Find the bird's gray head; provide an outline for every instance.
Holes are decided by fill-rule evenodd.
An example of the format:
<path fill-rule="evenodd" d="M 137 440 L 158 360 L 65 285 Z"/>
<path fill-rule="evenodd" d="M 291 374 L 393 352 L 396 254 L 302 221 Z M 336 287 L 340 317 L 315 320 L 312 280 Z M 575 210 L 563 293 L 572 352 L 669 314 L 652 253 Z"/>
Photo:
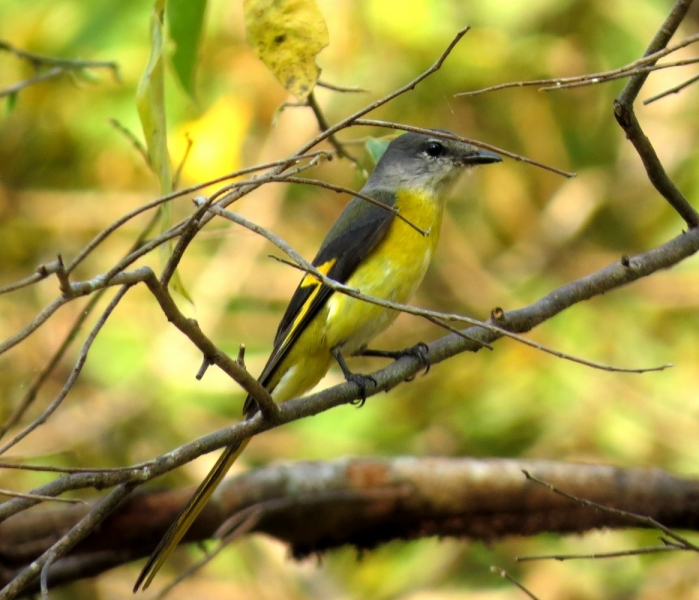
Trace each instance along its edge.
<path fill-rule="evenodd" d="M 446 194 L 461 172 L 476 165 L 499 162 L 503 159 L 497 154 L 479 149 L 473 145 L 423 134 L 409 132 L 402 135 L 391 142 L 376 166 L 364 189 L 386 189 L 394 192 L 406 189 L 431 194 Z M 434 131 L 454 135 L 447 131 L 435 129 Z"/>

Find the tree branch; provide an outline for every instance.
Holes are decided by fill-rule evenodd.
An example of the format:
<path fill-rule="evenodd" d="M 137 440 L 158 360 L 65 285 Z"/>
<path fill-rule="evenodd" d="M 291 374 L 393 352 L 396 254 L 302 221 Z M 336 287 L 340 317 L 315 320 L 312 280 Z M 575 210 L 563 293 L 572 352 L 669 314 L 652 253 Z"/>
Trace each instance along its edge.
<path fill-rule="evenodd" d="M 534 535 L 545 532 L 568 534 L 604 528 L 654 527 L 651 522 L 637 523 L 619 511 L 642 514 L 662 524 L 663 528 L 699 530 L 698 480 L 681 479 L 659 470 L 631 469 L 545 461 L 451 458 L 362 458 L 261 468 L 227 480 L 190 530 L 186 541 L 193 542 L 222 536 L 255 514 L 248 533 L 263 533 L 288 544 L 295 558 L 347 545 L 368 550 L 391 540 L 449 536 L 491 541 L 512 535 Z M 68 558 L 59 560 L 48 571 L 48 584 L 55 584 L 54 572 L 61 582 L 78 579 L 149 554 L 193 490 L 188 488 L 171 491 L 141 493 L 126 502 L 93 534 L 76 546 Z M 0 557 L 5 565 L 26 565 L 49 547 L 53 538 L 90 514 L 90 506 L 57 507 L 51 506 L 13 517 L 0 525 Z M 611 512 L 580 504 L 526 479 L 523 470 L 564 490 L 567 494 L 615 509 Z"/>
<path fill-rule="evenodd" d="M 667 174 L 649 139 L 644 133 L 635 115 L 633 105 L 643 85 L 648 77 L 648 73 L 639 73 L 631 77 L 614 103 L 614 115 L 641 158 L 650 181 L 659 192 L 685 221 L 690 228 L 696 228 L 699 224 L 699 214 L 690 204 Z M 663 49 L 667 45 L 689 10 L 692 0 L 677 0 L 671 12 L 648 47 L 645 56 L 652 55 Z"/>

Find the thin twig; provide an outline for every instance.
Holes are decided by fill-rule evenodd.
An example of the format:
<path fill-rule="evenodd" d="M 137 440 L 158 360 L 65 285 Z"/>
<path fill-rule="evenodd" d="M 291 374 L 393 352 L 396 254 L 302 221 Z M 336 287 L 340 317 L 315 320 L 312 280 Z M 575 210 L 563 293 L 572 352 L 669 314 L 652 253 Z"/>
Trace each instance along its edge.
<path fill-rule="evenodd" d="M 665 535 L 679 543 L 684 548 L 699 553 L 699 546 L 694 545 L 685 538 L 674 532 L 654 519 L 645 515 L 638 514 L 611 507 L 569 494 L 561 490 L 555 486 L 532 475 L 527 471 L 523 469 L 523 473 L 527 479 L 544 487 L 555 493 L 584 506 L 605 512 L 640 524 L 646 527 L 658 529 L 664 533 Z"/>
<path fill-rule="evenodd" d="M 589 74 L 558 78 L 550 78 L 503 83 L 476 90 L 457 93 L 454 97 L 471 96 L 505 89 L 537 86 L 544 90 L 562 89 L 570 84 L 585 82 L 589 84 L 598 83 L 622 77 L 629 77 L 638 73 L 646 73 L 640 69 L 647 66 L 661 58 L 689 45 L 699 41 L 699 34 L 695 34 L 683 40 L 674 46 L 666 48 L 645 56 L 624 66 L 611 70 Z"/>
<path fill-rule="evenodd" d="M 150 168 L 151 164 L 150 157 L 147 150 L 141 140 L 130 130 L 116 119 L 111 117 L 107 122 L 126 138 L 141 157 L 146 165 Z"/>
<path fill-rule="evenodd" d="M 241 366 L 245 368 L 245 358 L 246 346 L 244 343 L 240 343 L 239 350 L 236 360 Z"/>
<path fill-rule="evenodd" d="M 180 235 L 177 243 L 166 263 L 160 276 L 160 282 L 164 287 L 168 286 L 173 275 L 174 275 L 188 245 L 194 238 L 198 230 L 197 224 L 202 215 L 206 212 L 210 202 L 204 202 L 187 220 L 184 224 L 183 231 Z"/>
<path fill-rule="evenodd" d="M 569 89 L 573 88 L 606 83 L 612 81 L 644 74 L 649 74 L 656 71 L 691 65 L 699 63 L 699 58 L 692 58 L 673 62 L 654 65 L 650 65 L 636 68 L 630 71 L 626 71 L 618 74 L 600 77 L 593 75 L 586 75 L 581 77 L 579 81 L 572 81 L 568 83 L 557 83 L 541 87 L 538 91 L 549 91 Z"/>
<path fill-rule="evenodd" d="M 633 105 L 649 73 L 639 73 L 631 77 L 614 103 L 614 116 L 641 158 L 649 180 L 658 191 L 684 220 L 691 229 L 699 226 L 699 214 L 687 200 L 667 174 L 652 144 L 643 131 L 634 112 Z M 677 0 L 670 13 L 645 52 L 645 57 L 649 57 L 666 47 L 673 34 L 679 27 L 691 5 L 691 0 Z M 653 58 L 651 64 L 657 59 Z"/>
<path fill-rule="evenodd" d="M 505 570 L 499 567 L 495 566 L 490 567 L 491 572 L 499 574 L 502 578 L 506 579 L 512 583 L 522 591 L 530 598 L 533 600 L 537 600 L 539 599 L 522 584 L 513 577 Z"/>
<path fill-rule="evenodd" d="M 52 261 L 52 262 L 40 265 L 32 275 L 7 285 L 7 286 L 0 288 L 0 295 L 8 293 L 34 284 L 44 279 L 57 271 L 59 267 L 58 261 Z"/>
<path fill-rule="evenodd" d="M 88 504 L 83 500 L 79 499 L 59 498 L 29 493 L 24 493 L 0 488 L 0 495 L 4 496 L 36 500 L 42 502 L 47 502 L 45 501 L 72 504 Z"/>
<path fill-rule="evenodd" d="M 86 294 L 91 292 L 106 285 L 114 285 L 118 275 L 124 272 L 126 268 L 130 266 L 140 258 L 147 255 L 170 240 L 175 238 L 182 234 L 186 227 L 186 221 L 182 221 L 165 232 L 143 244 L 136 250 L 125 257 L 115 265 L 105 274 L 90 281 L 80 283 L 79 285 L 84 286 L 81 293 Z M 93 289 L 88 289 L 91 285 Z M 77 284 L 72 285 L 75 288 Z"/>
<path fill-rule="evenodd" d="M 48 465 L 28 465 L 20 463 L 0 462 L 0 469 L 11 469 L 31 471 L 42 472 L 51 472 L 68 474 L 79 473 L 106 473 L 129 472 L 140 469 L 144 465 L 139 465 L 126 467 L 92 468 L 59 467 Z"/>
<path fill-rule="evenodd" d="M 229 533 L 223 538 L 216 548 L 209 552 L 200 560 L 191 565 L 182 571 L 174 580 L 169 583 L 155 596 L 153 600 L 159 600 L 165 597 L 173 588 L 186 579 L 190 577 L 218 556 L 230 543 L 246 534 L 250 531 L 258 524 L 263 513 L 262 508 L 258 508 L 249 512 L 249 514 Z"/>
<path fill-rule="evenodd" d="M 418 133 L 469 144 L 504 155 L 519 161 L 524 162 L 569 178 L 576 177 L 575 173 L 562 170 L 539 162 L 517 154 L 480 141 L 440 131 L 387 121 L 367 119 L 357 119 L 354 124 L 357 125 L 386 128 Z"/>
<path fill-rule="evenodd" d="M 460 330 L 450 325 L 443 320 L 438 318 L 425 315 L 425 318 L 439 327 L 451 332 L 463 338 L 473 342 L 484 348 L 492 351 L 494 349 L 492 345 L 484 341 L 471 336 Z"/>
<path fill-rule="evenodd" d="M 173 189 L 177 189 L 181 175 L 183 169 L 189 157 L 191 151 L 193 147 L 193 141 L 188 132 L 186 132 L 185 135 L 186 143 L 186 147 L 181 160 L 177 167 L 173 176 Z"/>
<path fill-rule="evenodd" d="M 66 71 L 61 67 L 55 67 L 49 70 L 39 73 L 31 77 L 16 83 L 3 89 L 0 89 L 0 98 L 16 94 L 22 90 L 38 83 L 61 76 Z"/>
<path fill-rule="evenodd" d="M 325 88 L 331 90 L 343 93 L 367 93 L 369 90 L 358 87 L 354 87 L 342 86 L 334 84 L 320 80 L 319 79 L 316 83 L 317 86 Z"/>
<path fill-rule="evenodd" d="M 69 302 L 69 298 L 61 296 L 45 307 L 31 322 L 15 335 L 5 340 L 0 346 L 0 354 L 2 354 L 21 342 L 28 337 L 44 323 L 60 308 Z"/>
<path fill-rule="evenodd" d="M 232 202 L 249 193 L 258 187 L 267 183 L 283 183 L 290 177 L 307 170 L 318 165 L 321 160 L 330 156 L 330 153 L 323 151 L 318 151 L 315 156 L 306 163 L 294 166 L 287 166 L 283 172 L 272 170 L 266 174 L 254 177 L 245 181 L 231 183 L 224 186 L 219 189 L 210 196 L 210 200 L 215 201 L 221 207 L 227 206 Z"/>
<path fill-rule="evenodd" d="M 649 64 L 653 64 L 661 57 L 656 54 L 666 49 L 668 43 L 684 19 L 692 3 L 692 0 L 677 0 L 674 4 L 668 16 L 656 33 L 644 54 L 644 58 L 648 60 Z M 617 102 L 626 107 L 632 106 L 647 78 L 650 73 L 639 73 L 631 77 L 618 97 Z M 698 34 L 691 38 L 699 38 Z"/>
<path fill-rule="evenodd" d="M 47 80 L 58 77 L 66 73 L 87 69 L 93 69 L 106 68 L 111 70 L 118 81 L 119 72 L 117 63 L 112 61 L 97 61 L 65 59 L 31 53 L 17 48 L 6 41 L 0 40 L 0 51 L 8 51 L 17 57 L 30 63 L 37 69 L 50 65 L 50 69 L 40 72 L 29 78 L 0 90 L 0 98 L 15 95 L 22 90 L 28 87 Z"/>
<path fill-rule="evenodd" d="M 165 286 L 161 285 L 154 273 L 149 267 L 141 267 L 131 272 L 97 277 L 92 280 L 72 283 L 71 289 L 74 296 L 83 296 L 108 286 L 116 286 L 121 285 L 129 287 L 141 282 L 145 284 L 154 295 L 167 319 L 179 329 L 207 356 L 251 395 L 263 403 L 267 402 L 274 403 L 266 389 L 243 368 L 215 346 L 200 330 L 196 321 L 186 318 L 178 308 Z M 268 413 L 274 415 L 278 407 L 274 404 Z M 143 246 L 150 251 L 152 242 Z M 131 255 L 130 260 L 137 260 Z"/>
<path fill-rule="evenodd" d="M 68 298 L 68 299 L 72 298 L 72 294 L 70 278 L 68 273 L 66 272 L 62 255 L 58 252 L 57 257 L 58 268 L 56 272 L 56 276 L 58 280 L 60 290 L 64 297 Z"/>
<path fill-rule="evenodd" d="M 137 216 L 174 199 L 185 196 L 221 182 L 259 171 L 282 165 L 295 164 L 302 160 L 308 159 L 312 160 L 319 156 L 327 156 L 327 151 L 317 151 L 298 155 L 292 158 L 287 158 L 244 168 L 210 180 L 183 189 L 160 197 L 133 210 L 118 219 L 104 229 L 91 240 L 66 267 L 68 273 L 72 272 L 76 267 L 84 261 L 86 257 L 112 233 L 127 222 Z M 170 228 L 170 232 L 177 231 L 181 228 L 182 222 Z M 168 235 L 168 231 L 162 235 Z"/>
<path fill-rule="evenodd" d="M 162 285 L 151 269 L 143 266 L 138 271 L 143 281 L 156 299 L 161 309 L 169 321 L 183 333 L 202 353 L 207 359 L 220 368 L 242 387 L 247 393 L 255 399 L 264 418 L 272 422 L 277 419 L 279 408 L 266 389 L 243 367 L 215 346 L 211 340 L 202 332 L 197 323 L 193 319 L 189 319 L 181 312 L 172 298 L 166 286 Z"/>
<path fill-rule="evenodd" d="M 316 145 L 333 134 L 352 125 L 356 120 L 393 100 L 409 91 L 413 90 L 416 86 L 441 68 L 444 62 L 458 43 L 470 29 L 470 25 L 459 30 L 432 66 L 405 85 L 364 107 L 353 114 L 339 121 L 301 147 L 295 154 L 303 154 L 307 152 Z"/>
<path fill-rule="evenodd" d="M 5 594 L 9 589 L 17 585 L 20 590 L 34 579 L 40 569 L 40 587 L 43 600 L 49 600 L 48 591 L 48 577 L 51 564 L 66 554 L 81 541 L 88 537 L 110 514 L 114 512 L 131 493 L 136 486 L 136 483 L 126 483 L 115 488 L 103 499 L 78 523 L 74 526 L 46 552 L 32 563 L 0 592 L 0 600 L 12 598 L 14 594 Z"/>
<path fill-rule="evenodd" d="M 35 560 L 0 591 L 0 600 L 10 600 L 20 595 L 25 588 L 35 580 L 37 576 L 41 576 L 42 597 L 46 598 L 48 593 L 48 565 L 67 553 L 80 541 L 84 539 L 110 514 L 126 499 L 136 485 L 132 483 L 126 483 L 119 486 L 113 490 L 103 499 L 76 525 L 48 550 Z"/>
<path fill-rule="evenodd" d="M 656 101 L 672 94 L 675 94 L 688 87 L 699 80 L 699 75 L 695 75 L 689 79 L 684 82 L 677 85 L 665 91 L 655 95 L 643 101 L 643 105 L 648 105 Z"/>
<path fill-rule="evenodd" d="M 393 213 L 394 215 L 423 236 L 429 236 L 430 232 L 422 229 L 404 217 L 396 207 L 387 205 L 365 194 L 346 187 L 308 178 L 303 178 L 288 176 L 279 181 L 284 182 L 306 185 L 311 185 L 334 191 L 338 193 L 345 193 L 364 200 L 389 212 Z"/>
<path fill-rule="evenodd" d="M 0 439 L 4 437 L 8 431 L 18 423 L 35 400 L 39 391 L 50 375 L 63 357 L 70 346 L 77 336 L 79 331 L 94 307 L 105 293 L 107 288 L 105 288 L 93 296 L 85 307 L 80 313 L 59 347 L 30 386 L 10 416 L 0 428 Z"/>
<path fill-rule="evenodd" d="M 614 114 L 617 121 L 624 131 L 636 150 L 641 159 L 649 179 L 655 188 L 686 223 L 691 228 L 699 227 L 699 214 L 677 187 L 665 170 L 650 140 L 643 131 L 633 109 L 633 105 L 626 105 L 617 100 L 614 104 Z"/>
<path fill-rule="evenodd" d="M 515 562 L 525 562 L 539 560 L 553 560 L 560 561 L 586 559 L 598 559 L 624 557 L 675 551 L 686 551 L 690 549 L 679 545 L 674 544 L 672 545 L 667 545 L 647 547 L 643 548 L 609 552 L 584 554 L 564 554 L 519 556 L 515 557 Z"/>
<path fill-rule="evenodd" d="M 45 410 L 33 421 L 8 442 L 0 447 L 0 455 L 4 453 L 11 448 L 45 422 L 49 417 L 56 410 L 73 386 L 83 367 L 90 349 L 97 335 L 113 311 L 131 286 L 125 284 L 114 297 L 104 311 L 88 336 L 78 356 L 78 358 L 66 382 L 58 394 Z"/>
<path fill-rule="evenodd" d="M 307 99 L 307 104 L 312 110 L 316 118 L 320 130 L 323 131 L 329 130 L 330 126 L 318 103 L 313 91 L 312 90 Z M 338 154 L 338 156 L 346 158 L 355 164 L 358 164 L 358 160 L 345 149 L 343 145 L 339 142 L 334 134 L 332 134 L 327 137 L 329 143 L 333 146 Z"/>
<path fill-rule="evenodd" d="M 213 363 L 208 357 L 204 356 L 200 367 L 198 371 L 195 376 L 196 380 L 202 380 L 205 374 L 208 369 Z"/>
<path fill-rule="evenodd" d="M 33 66 L 38 67 L 46 65 L 63 67 L 67 69 L 94 69 L 105 68 L 113 71 L 117 76 L 119 70 L 118 63 L 111 61 L 98 61 L 74 59 L 66 59 L 33 53 L 18 48 L 3 40 L 0 40 L 0 50 L 8 51 L 19 58 L 30 62 Z"/>
<path fill-rule="evenodd" d="M 8 430 L 18 423 L 36 398 L 39 391 L 48 378 L 67 351 L 85 322 L 108 288 L 104 287 L 92 296 L 73 324 L 60 345 L 46 365 L 29 387 L 12 414 L 0 428 L 0 439 L 6 434 Z M 157 222 L 159 217 L 156 212 L 127 253 L 127 255 L 139 248 Z M 44 267 L 40 267 L 39 274 L 49 271 Z M 57 269 L 58 260 L 50 264 L 56 266 L 51 273 Z"/>

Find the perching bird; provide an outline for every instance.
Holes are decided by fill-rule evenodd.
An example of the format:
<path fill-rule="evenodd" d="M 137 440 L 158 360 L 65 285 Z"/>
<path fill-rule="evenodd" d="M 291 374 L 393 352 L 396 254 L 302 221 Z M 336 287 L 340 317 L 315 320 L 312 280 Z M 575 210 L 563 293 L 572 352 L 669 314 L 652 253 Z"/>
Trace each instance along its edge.
<path fill-rule="evenodd" d="M 502 161 L 498 155 L 464 143 L 416 133 L 405 133 L 391 142 L 360 193 L 398 211 L 390 210 L 356 197 L 348 204 L 326 236 L 312 264 L 329 278 L 359 290 L 364 294 L 399 303 L 407 302 L 421 283 L 436 247 L 447 196 L 458 175 L 469 167 Z M 258 380 L 278 403 L 300 396 L 315 386 L 324 376 L 335 359 L 348 380 L 355 381 L 364 397 L 371 378 L 350 372 L 343 357 L 364 352 L 367 344 L 394 321 L 398 312 L 347 296 L 321 284 L 312 274 L 306 274 L 294 293 L 278 328 L 272 353 Z M 228 446 L 154 551 L 139 576 L 133 591 L 147 588 L 157 572 L 180 541 L 249 440 L 244 440 L 240 445 Z M 248 395 L 243 408 L 245 419 L 251 418 L 257 411 L 255 400 Z"/>

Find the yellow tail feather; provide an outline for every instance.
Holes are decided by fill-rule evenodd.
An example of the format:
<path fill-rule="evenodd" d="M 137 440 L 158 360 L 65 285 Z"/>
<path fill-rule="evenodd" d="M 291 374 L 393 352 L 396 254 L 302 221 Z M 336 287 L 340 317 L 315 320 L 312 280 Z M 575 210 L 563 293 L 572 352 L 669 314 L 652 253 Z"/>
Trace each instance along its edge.
<path fill-rule="evenodd" d="M 249 438 L 237 445 L 227 447 L 187 504 L 173 523 L 152 554 L 138 577 L 133 591 L 137 592 L 141 585 L 143 590 L 147 589 L 157 573 L 184 536 L 232 465 L 248 444 Z"/>

